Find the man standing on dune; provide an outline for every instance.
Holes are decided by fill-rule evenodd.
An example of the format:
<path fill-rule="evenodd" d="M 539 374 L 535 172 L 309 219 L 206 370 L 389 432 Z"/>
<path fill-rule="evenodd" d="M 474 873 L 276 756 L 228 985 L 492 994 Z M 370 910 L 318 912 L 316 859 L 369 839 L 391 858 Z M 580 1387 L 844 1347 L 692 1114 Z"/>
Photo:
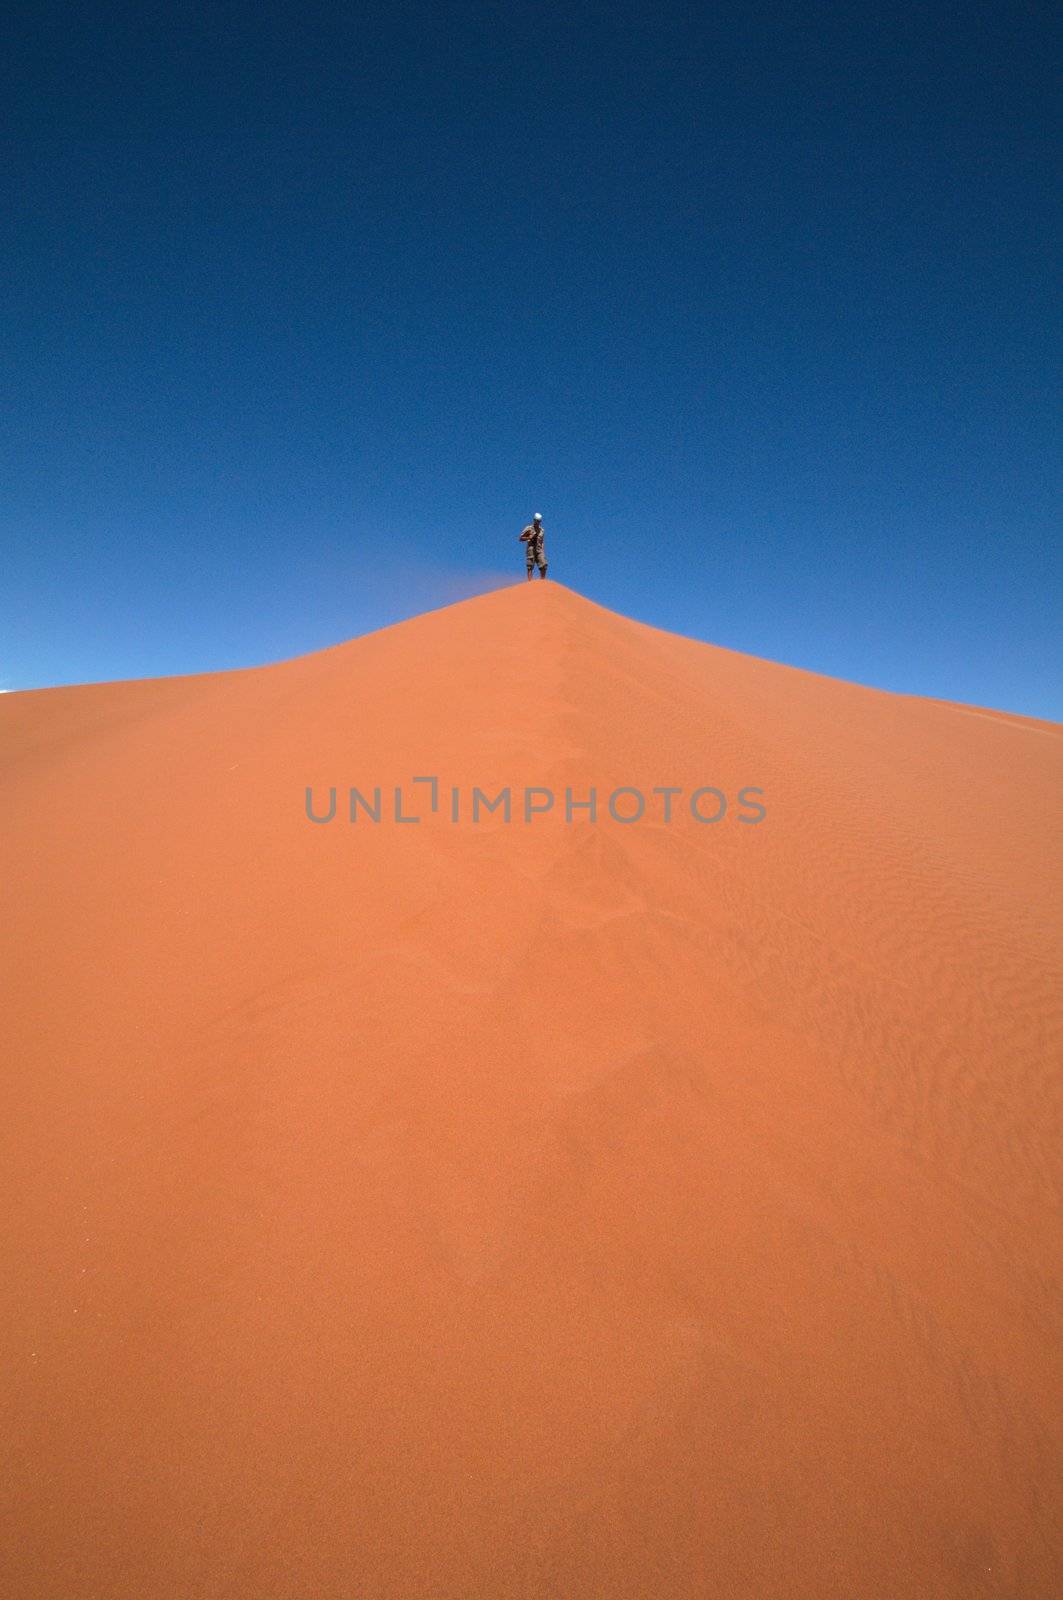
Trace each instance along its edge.
<path fill-rule="evenodd" d="M 544 531 L 541 514 L 536 512 L 531 524 L 527 525 L 519 536 L 519 540 L 526 543 L 527 579 L 532 580 L 534 566 L 538 566 L 541 579 L 545 579 L 547 575 L 547 563 L 544 551 Z"/>

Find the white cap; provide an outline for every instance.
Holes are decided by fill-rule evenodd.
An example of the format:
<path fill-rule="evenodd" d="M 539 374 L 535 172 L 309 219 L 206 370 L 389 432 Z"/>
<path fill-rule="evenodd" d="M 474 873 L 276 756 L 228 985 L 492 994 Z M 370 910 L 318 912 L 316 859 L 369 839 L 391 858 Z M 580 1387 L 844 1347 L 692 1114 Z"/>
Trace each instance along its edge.
<path fill-rule="evenodd" d="M 541 521 L 542 519 L 541 513 L 535 512 L 533 517 L 533 521 Z"/>

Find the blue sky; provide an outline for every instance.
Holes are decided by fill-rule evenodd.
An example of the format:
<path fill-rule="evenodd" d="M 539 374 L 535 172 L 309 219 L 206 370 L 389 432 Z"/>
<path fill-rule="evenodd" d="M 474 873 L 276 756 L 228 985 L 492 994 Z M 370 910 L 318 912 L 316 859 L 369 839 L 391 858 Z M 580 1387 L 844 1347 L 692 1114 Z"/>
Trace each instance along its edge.
<path fill-rule="evenodd" d="M 1052 103 L 1059 53 L 1046 6 L 679 4 L 240 4 L 220 8 L 35 5 L 15 10 L 0 70 L 2 302 L 0 686 L 11 687 L 244 666 L 313 649 L 524 573 L 516 534 L 535 508 L 544 512 L 552 575 L 605 604 L 663 627 L 868 684 L 1063 717 L 1061 502 L 1058 136 Z"/>

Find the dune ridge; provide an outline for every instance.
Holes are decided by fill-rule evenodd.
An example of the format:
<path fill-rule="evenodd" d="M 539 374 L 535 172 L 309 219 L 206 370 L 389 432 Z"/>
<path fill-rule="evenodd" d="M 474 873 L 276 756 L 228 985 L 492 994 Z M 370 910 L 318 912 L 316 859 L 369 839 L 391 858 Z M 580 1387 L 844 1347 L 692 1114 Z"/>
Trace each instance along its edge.
<path fill-rule="evenodd" d="M 505 588 L 305 657 L 246 671 L 0 696 L 0 787 L 5 845 L 3 1159 L 6 1502 L 8 1591 L 21 1597 L 470 1597 L 1045 1597 L 1063 1594 L 1059 1242 L 1063 1004 L 1058 847 L 1063 741 L 1055 725 L 859 687 L 670 635 L 608 612 L 552 581 Z M 413 825 L 343 818 L 345 786 L 404 785 L 427 773 L 463 790 L 627 786 L 763 790 L 763 823 L 610 818 L 450 821 L 444 807 Z M 341 791 L 334 823 L 307 822 L 305 789 Z"/>

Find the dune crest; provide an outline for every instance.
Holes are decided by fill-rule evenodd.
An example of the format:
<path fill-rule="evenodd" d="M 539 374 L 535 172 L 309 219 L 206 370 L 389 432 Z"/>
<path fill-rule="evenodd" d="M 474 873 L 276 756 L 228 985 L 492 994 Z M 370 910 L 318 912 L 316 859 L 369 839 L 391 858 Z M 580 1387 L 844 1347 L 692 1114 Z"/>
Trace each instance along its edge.
<path fill-rule="evenodd" d="M 1057 825 L 1063 740 L 1052 724 L 862 688 L 670 635 L 614 615 L 551 581 L 514 585 L 299 659 L 249 671 L 11 694 L 0 698 L 0 790 L 7 861 L 2 1056 L 6 1484 L 8 1593 L 29 1597 L 276 1596 L 377 1600 L 702 1596 L 768 1600 L 1054 1597 L 1063 1592 L 1059 1241 L 1063 996 Z M 720 823 L 698 822 L 687 800 L 708 785 L 729 799 Z M 617 822 L 606 801 L 619 786 L 646 794 L 644 816 Z M 382 820 L 348 816 L 349 787 L 381 790 Z M 510 788 L 514 812 L 471 815 L 471 794 Z M 745 786 L 763 794 L 764 820 L 743 825 L 733 800 Z M 527 823 L 517 800 L 529 785 L 559 797 Z M 307 820 L 306 789 L 324 806 L 337 789 L 334 820 Z M 564 809 L 596 788 L 599 814 Z M 667 823 L 653 790 L 681 794 Z M 420 821 L 393 817 L 396 786 Z"/>

